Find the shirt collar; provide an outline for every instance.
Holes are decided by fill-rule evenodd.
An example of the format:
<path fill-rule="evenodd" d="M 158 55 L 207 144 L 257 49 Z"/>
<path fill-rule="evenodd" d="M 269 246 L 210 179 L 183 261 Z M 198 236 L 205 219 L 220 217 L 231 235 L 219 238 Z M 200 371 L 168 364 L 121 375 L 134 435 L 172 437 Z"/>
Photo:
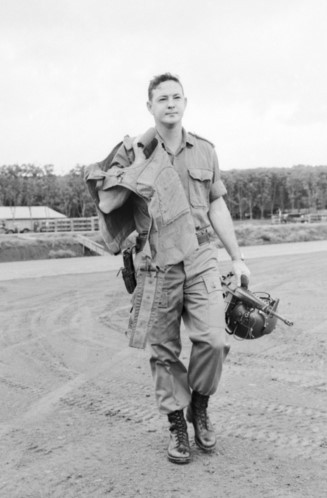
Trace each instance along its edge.
<path fill-rule="evenodd" d="M 192 135 L 187 132 L 186 131 L 183 127 L 182 129 L 182 140 L 180 150 L 184 149 L 186 146 L 193 147 L 195 143 L 194 138 Z M 164 148 L 165 148 L 165 146 L 164 142 L 158 132 L 157 132 L 156 136 L 157 138 Z"/>
<path fill-rule="evenodd" d="M 194 138 L 192 135 L 185 131 L 184 127 L 183 130 L 183 142 L 185 139 L 185 143 L 190 146 L 193 147 L 195 143 Z"/>

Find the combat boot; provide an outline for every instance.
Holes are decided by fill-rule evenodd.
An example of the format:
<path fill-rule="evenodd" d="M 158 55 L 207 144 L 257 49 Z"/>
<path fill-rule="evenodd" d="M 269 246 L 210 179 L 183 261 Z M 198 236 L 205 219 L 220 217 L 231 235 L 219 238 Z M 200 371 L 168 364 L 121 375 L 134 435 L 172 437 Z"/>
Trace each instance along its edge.
<path fill-rule="evenodd" d="M 209 396 L 202 395 L 195 391 L 192 391 L 192 399 L 186 413 L 187 421 L 193 424 L 194 428 L 195 436 L 195 441 L 198 446 L 203 450 L 207 451 L 211 451 L 215 447 L 216 443 L 216 437 L 213 426 L 208 416 L 207 411 Z"/>
<path fill-rule="evenodd" d="M 168 449 L 168 460 L 174 463 L 180 464 L 189 463 L 190 461 L 190 449 L 186 421 L 184 417 L 183 410 L 178 410 L 168 414 L 168 419 L 170 423 L 170 437 Z"/>

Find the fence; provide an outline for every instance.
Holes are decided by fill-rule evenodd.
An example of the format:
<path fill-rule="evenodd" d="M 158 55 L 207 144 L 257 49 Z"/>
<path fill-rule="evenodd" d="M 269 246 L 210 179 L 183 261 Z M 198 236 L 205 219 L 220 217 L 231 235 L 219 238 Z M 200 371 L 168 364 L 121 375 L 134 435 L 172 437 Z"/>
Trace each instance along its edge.
<path fill-rule="evenodd" d="M 272 224 L 289 223 L 314 223 L 327 222 L 327 214 L 312 213 L 310 214 L 306 214 L 302 216 L 299 215 L 294 217 L 289 217 L 289 218 L 277 215 L 272 215 L 271 220 Z"/>
<path fill-rule="evenodd" d="M 42 232 L 76 232 L 99 231 L 99 222 L 98 217 L 89 217 L 87 218 L 69 218 L 54 220 L 40 220 L 40 224 L 39 229 Z"/>

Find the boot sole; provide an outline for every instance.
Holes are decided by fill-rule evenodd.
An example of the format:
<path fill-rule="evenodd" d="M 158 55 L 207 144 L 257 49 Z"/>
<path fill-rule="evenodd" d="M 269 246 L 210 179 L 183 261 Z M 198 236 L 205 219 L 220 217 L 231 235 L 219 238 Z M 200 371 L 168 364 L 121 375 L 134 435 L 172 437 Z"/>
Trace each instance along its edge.
<path fill-rule="evenodd" d="M 168 460 L 173 463 L 178 464 L 186 464 L 190 463 L 191 459 L 191 457 L 177 458 L 173 457 L 169 455 L 168 456 Z"/>
<path fill-rule="evenodd" d="M 194 440 L 197 446 L 202 450 L 208 452 L 210 452 L 215 449 L 216 445 L 216 441 L 214 444 L 214 445 L 208 447 L 203 445 L 202 444 L 198 438 L 194 435 Z M 194 426 L 193 419 L 192 411 L 189 409 L 188 411 L 187 409 L 186 418 L 187 422 L 188 422 Z"/>
<path fill-rule="evenodd" d="M 202 450 L 206 452 L 210 452 L 214 450 L 216 446 L 216 441 L 215 444 L 209 447 L 202 445 L 202 443 L 195 437 L 194 439 L 197 446 Z"/>

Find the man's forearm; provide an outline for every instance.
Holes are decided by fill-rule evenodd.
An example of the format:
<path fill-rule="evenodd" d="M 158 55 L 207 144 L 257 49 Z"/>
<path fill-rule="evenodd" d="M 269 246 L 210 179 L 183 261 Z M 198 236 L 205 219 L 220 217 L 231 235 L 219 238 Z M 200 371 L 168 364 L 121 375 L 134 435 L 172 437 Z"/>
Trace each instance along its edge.
<path fill-rule="evenodd" d="M 232 218 L 225 202 L 221 196 L 210 204 L 209 214 L 209 218 L 212 226 L 233 261 L 242 260 L 242 255 L 236 238 L 235 231 Z"/>

